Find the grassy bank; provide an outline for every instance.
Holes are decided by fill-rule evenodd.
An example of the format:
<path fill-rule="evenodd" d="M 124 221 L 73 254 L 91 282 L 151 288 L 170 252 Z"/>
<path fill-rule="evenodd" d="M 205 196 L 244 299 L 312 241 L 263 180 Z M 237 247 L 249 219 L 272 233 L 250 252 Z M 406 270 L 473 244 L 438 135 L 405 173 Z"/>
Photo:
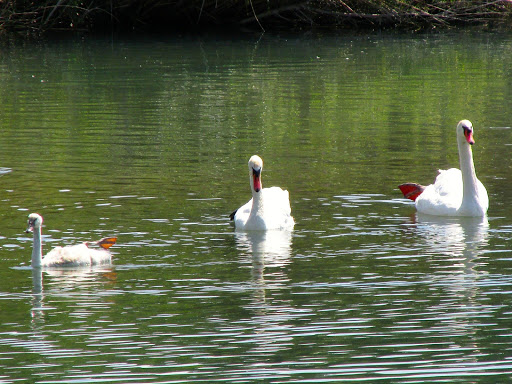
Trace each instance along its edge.
<path fill-rule="evenodd" d="M 85 1 L 74 0 L 5 0 L 0 2 L 0 33 L 39 34 L 55 31 L 97 31 L 101 30 L 132 31 L 178 29 L 200 29 L 205 27 L 218 26 L 270 30 L 278 28 L 320 27 L 373 28 L 377 29 L 392 28 L 417 29 L 448 27 L 461 25 L 488 24 L 512 25 L 512 0 L 468 0 L 464 1 L 444 0 L 292 0 L 92 0 Z"/>

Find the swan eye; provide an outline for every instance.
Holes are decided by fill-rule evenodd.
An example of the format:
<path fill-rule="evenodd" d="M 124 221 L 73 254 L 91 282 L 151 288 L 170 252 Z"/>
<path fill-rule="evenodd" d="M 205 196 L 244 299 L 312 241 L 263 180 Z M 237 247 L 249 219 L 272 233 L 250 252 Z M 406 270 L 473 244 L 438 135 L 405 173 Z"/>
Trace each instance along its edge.
<path fill-rule="evenodd" d="M 464 125 L 463 124 L 462 128 L 465 134 L 470 133 L 468 132 L 472 132 L 472 127 L 471 127 Z"/>

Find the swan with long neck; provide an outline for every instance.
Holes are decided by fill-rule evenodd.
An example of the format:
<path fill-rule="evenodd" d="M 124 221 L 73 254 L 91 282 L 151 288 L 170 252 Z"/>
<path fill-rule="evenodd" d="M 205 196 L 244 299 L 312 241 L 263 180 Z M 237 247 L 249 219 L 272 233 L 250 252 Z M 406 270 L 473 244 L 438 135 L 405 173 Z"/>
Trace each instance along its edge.
<path fill-rule="evenodd" d="M 486 215 L 489 203 L 487 191 L 476 175 L 471 147 L 474 143 L 472 123 L 468 120 L 461 120 L 456 127 L 460 169 L 453 168 L 446 170 L 440 170 L 434 184 L 429 185 L 425 187 L 415 183 L 408 183 L 398 186 L 405 197 L 414 201 L 418 212 L 441 216 L 482 216 Z"/>
<path fill-rule="evenodd" d="M 255 155 L 250 158 L 248 163 L 250 184 L 252 195 L 252 199 L 229 216 L 234 221 L 236 230 L 288 230 L 292 229 L 295 223 L 291 214 L 291 210 L 288 191 L 284 190 L 279 187 L 263 188 L 262 186 L 261 175 L 263 167 L 263 161 L 259 156 Z"/>
<path fill-rule="evenodd" d="M 33 232 L 33 246 L 31 262 L 33 268 L 60 267 L 67 267 L 90 266 L 100 264 L 107 264 L 111 262 L 111 254 L 107 249 L 115 243 L 118 238 L 112 237 L 104 238 L 98 241 L 92 242 L 86 242 L 77 245 L 61 247 L 56 247 L 43 258 L 42 253 L 42 229 L 43 217 L 36 213 L 33 213 L 28 216 L 28 226 L 26 232 Z M 93 249 L 89 247 L 97 244 L 102 249 Z"/>

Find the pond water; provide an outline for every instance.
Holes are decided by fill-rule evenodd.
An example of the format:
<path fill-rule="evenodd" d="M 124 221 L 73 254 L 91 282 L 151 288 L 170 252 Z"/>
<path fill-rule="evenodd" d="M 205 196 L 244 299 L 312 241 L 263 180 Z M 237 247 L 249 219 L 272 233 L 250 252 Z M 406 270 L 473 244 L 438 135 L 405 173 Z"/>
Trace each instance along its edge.
<path fill-rule="evenodd" d="M 69 39 L 6 45 L 0 57 L 0 262 L 0 383 L 166 382 L 453 382 L 492 383 L 508 381 L 512 375 L 512 51 L 512 35 L 480 32 L 439 34 L 389 35 L 220 36 Z M 439 168 L 459 167 L 454 126 L 465 117 L 475 125 L 474 157 L 477 173 L 490 195 L 488 219 L 424 217 L 416 214 L 413 203 L 402 198 L 396 185 L 409 181 L 432 183 Z M 227 216 L 250 198 L 247 161 L 255 153 L 264 158 L 263 185 L 288 188 L 296 225 L 293 232 L 236 233 Z M 112 267 L 41 271 L 30 269 L 32 239 L 24 232 L 30 211 L 44 215 L 44 249 L 114 235 L 118 236 Z"/>

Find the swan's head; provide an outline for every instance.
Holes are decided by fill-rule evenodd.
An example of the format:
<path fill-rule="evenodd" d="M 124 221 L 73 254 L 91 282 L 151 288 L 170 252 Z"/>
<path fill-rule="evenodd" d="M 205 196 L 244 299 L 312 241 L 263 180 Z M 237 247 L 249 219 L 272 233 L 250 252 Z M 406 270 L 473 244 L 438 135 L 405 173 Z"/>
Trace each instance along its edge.
<path fill-rule="evenodd" d="M 468 120 L 462 120 L 458 123 L 457 128 L 457 134 L 458 138 L 463 139 L 470 145 L 473 145 L 475 142 L 473 136 L 473 128 L 472 123 Z"/>
<path fill-rule="evenodd" d="M 250 177 L 251 186 L 254 192 L 259 192 L 262 188 L 261 177 L 261 173 L 263 166 L 263 161 L 258 155 L 253 155 L 249 160 L 248 164 Z"/>
<path fill-rule="evenodd" d="M 29 232 L 33 232 L 38 230 L 41 228 L 43 221 L 43 217 L 36 213 L 31 213 L 28 217 L 28 226 L 26 230 L 27 234 Z"/>

